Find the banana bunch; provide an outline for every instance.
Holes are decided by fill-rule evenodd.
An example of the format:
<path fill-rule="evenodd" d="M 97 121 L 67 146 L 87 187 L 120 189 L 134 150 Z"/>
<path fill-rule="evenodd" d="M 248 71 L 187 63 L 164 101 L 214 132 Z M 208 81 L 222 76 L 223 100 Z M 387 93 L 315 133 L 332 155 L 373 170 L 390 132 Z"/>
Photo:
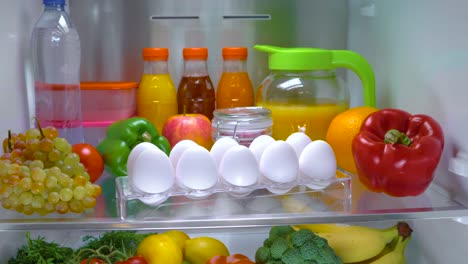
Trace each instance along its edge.
<path fill-rule="evenodd" d="M 308 229 L 327 240 L 330 246 L 341 259 L 345 263 L 368 264 L 405 264 L 404 250 L 410 238 L 412 230 L 406 222 L 400 222 L 389 228 L 381 229 L 355 225 L 327 224 L 318 224 L 296 225 L 295 229 Z"/>

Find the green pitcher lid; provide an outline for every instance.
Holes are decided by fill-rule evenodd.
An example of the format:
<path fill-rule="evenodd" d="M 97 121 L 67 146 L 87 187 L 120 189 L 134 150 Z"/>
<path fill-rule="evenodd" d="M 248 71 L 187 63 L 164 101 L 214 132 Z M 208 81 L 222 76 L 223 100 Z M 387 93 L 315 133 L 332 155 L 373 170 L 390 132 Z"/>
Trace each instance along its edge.
<path fill-rule="evenodd" d="M 269 69 L 274 70 L 323 70 L 336 68 L 332 65 L 333 57 L 332 52 L 328 50 L 316 48 L 305 48 L 301 47 L 293 48 L 287 48 L 264 45 L 255 45 L 254 48 L 260 51 L 269 52 Z"/>

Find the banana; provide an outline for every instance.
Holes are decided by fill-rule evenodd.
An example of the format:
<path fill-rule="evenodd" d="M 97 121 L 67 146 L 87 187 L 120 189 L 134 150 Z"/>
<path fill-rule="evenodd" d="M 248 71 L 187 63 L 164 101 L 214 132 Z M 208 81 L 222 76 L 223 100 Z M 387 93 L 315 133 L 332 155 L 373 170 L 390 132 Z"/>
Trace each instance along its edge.
<path fill-rule="evenodd" d="M 409 236 L 405 238 L 403 236 L 399 236 L 396 244 L 393 250 L 372 262 L 369 262 L 369 264 L 406 264 L 405 256 L 404 253 L 407 245 L 410 239 L 410 236 Z"/>
<path fill-rule="evenodd" d="M 297 225 L 296 228 L 307 228 L 321 237 L 325 238 L 330 246 L 341 259 L 345 263 L 351 263 L 358 262 L 370 259 L 380 254 L 385 248 L 387 244 L 399 235 L 399 224 L 385 229 L 380 229 L 354 225 L 321 224 L 312 224 L 310 225 Z"/>
<path fill-rule="evenodd" d="M 391 242 L 387 244 L 383 250 L 377 255 L 367 260 L 353 263 L 350 264 L 371 264 L 375 261 L 387 254 L 394 250 L 395 247 L 398 241 L 398 237 L 395 237 Z"/>

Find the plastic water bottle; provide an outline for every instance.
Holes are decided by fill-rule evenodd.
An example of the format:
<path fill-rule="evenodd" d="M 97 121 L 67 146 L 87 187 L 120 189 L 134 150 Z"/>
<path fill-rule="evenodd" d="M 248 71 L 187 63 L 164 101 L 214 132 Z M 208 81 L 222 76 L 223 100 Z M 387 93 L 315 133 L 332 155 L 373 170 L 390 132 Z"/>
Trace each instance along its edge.
<path fill-rule="evenodd" d="M 81 104 L 80 75 L 81 48 L 79 35 L 68 14 L 65 10 L 65 0 L 43 0 L 44 10 L 41 16 L 35 25 L 32 34 L 31 44 L 34 79 L 35 114 L 39 119 L 43 127 L 50 125 L 56 127 L 59 131 L 59 135 L 65 138 L 72 144 L 83 141 L 83 134 Z"/>

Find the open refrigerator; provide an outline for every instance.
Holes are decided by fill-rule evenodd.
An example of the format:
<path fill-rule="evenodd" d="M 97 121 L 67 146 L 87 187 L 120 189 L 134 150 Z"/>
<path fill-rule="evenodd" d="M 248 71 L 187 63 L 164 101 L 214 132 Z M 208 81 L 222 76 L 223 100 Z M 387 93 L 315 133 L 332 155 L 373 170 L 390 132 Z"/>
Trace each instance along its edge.
<path fill-rule="evenodd" d="M 136 1 L 114 0 L 70 0 L 67 5 L 81 37 L 82 52 L 81 81 L 139 81 L 142 71 L 141 48 L 149 46 L 170 47 L 169 70 L 175 83 L 180 79 L 182 72 L 182 48 L 188 46 L 206 46 L 209 50 L 208 68 L 214 84 L 221 74 L 221 48 L 225 46 L 249 46 L 248 72 L 256 87 L 268 73 L 266 56 L 252 49 L 254 44 L 268 44 L 287 47 L 313 47 L 329 49 L 348 49 L 363 55 L 373 67 L 376 80 L 377 106 L 400 108 L 412 113 L 425 113 L 439 121 L 444 130 L 446 145 L 433 182 L 425 193 L 417 197 L 395 198 L 362 190 L 353 190 L 349 195 L 350 204 L 340 204 L 333 209 L 291 213 L 279 212 L 258 213 L 243 211 L 233 215 L 218 212 L 176 215 L 172 217 L 140 215 L 134 219 L 123 219 L 106 207 L 117 210 L 116 199 L 102 203 L 102 207 L 82 216 L 26 217 L 0 209 L 0 255 L 4 260 L 14 255 L 20 245 L 24 244 L 26 231 L 69 246 L 78 245 L 85 234 L 97 234 L 109 230 L 153 230 L 182 229 L 193 235 L 207 235 L 220 238 L 232 252 L 240 252 L 252 258 L 272 225 L 331 222 L 361 224 L 375 227 L 386 226 L 400 220 L 408 221 L 414 230 L 414 235 L 406 251 L 407 263 L 416 264 L 463 263 L 468 236 L 468 141 L 465 137 L 468 125 L 465 120 L 468 112 L 464 77 L 468 71 L 467 2 L 460 0 L 392 0 L 289 0 L 204 0 L 200 1 L 178 0 L 140 0 Z M 8 130 L 23 131 L 29 127 L 32 106 L 28 97 L 32 84 L 29 47 L 31 30 L 42 9 L 41 1 L 19 0 L 0 2 L 1 23 L 0 28 L 0 79 L 3 84 L 0 88 L 0 131 Z M 350 72 L 339 71 L 351 94 L 351 106 L 362 105 L 362 91 L 359 78 Z M 172 208 L 161 208 L 163 213 Z M 227 202 L 222 208 L 230 208 Z"/>

